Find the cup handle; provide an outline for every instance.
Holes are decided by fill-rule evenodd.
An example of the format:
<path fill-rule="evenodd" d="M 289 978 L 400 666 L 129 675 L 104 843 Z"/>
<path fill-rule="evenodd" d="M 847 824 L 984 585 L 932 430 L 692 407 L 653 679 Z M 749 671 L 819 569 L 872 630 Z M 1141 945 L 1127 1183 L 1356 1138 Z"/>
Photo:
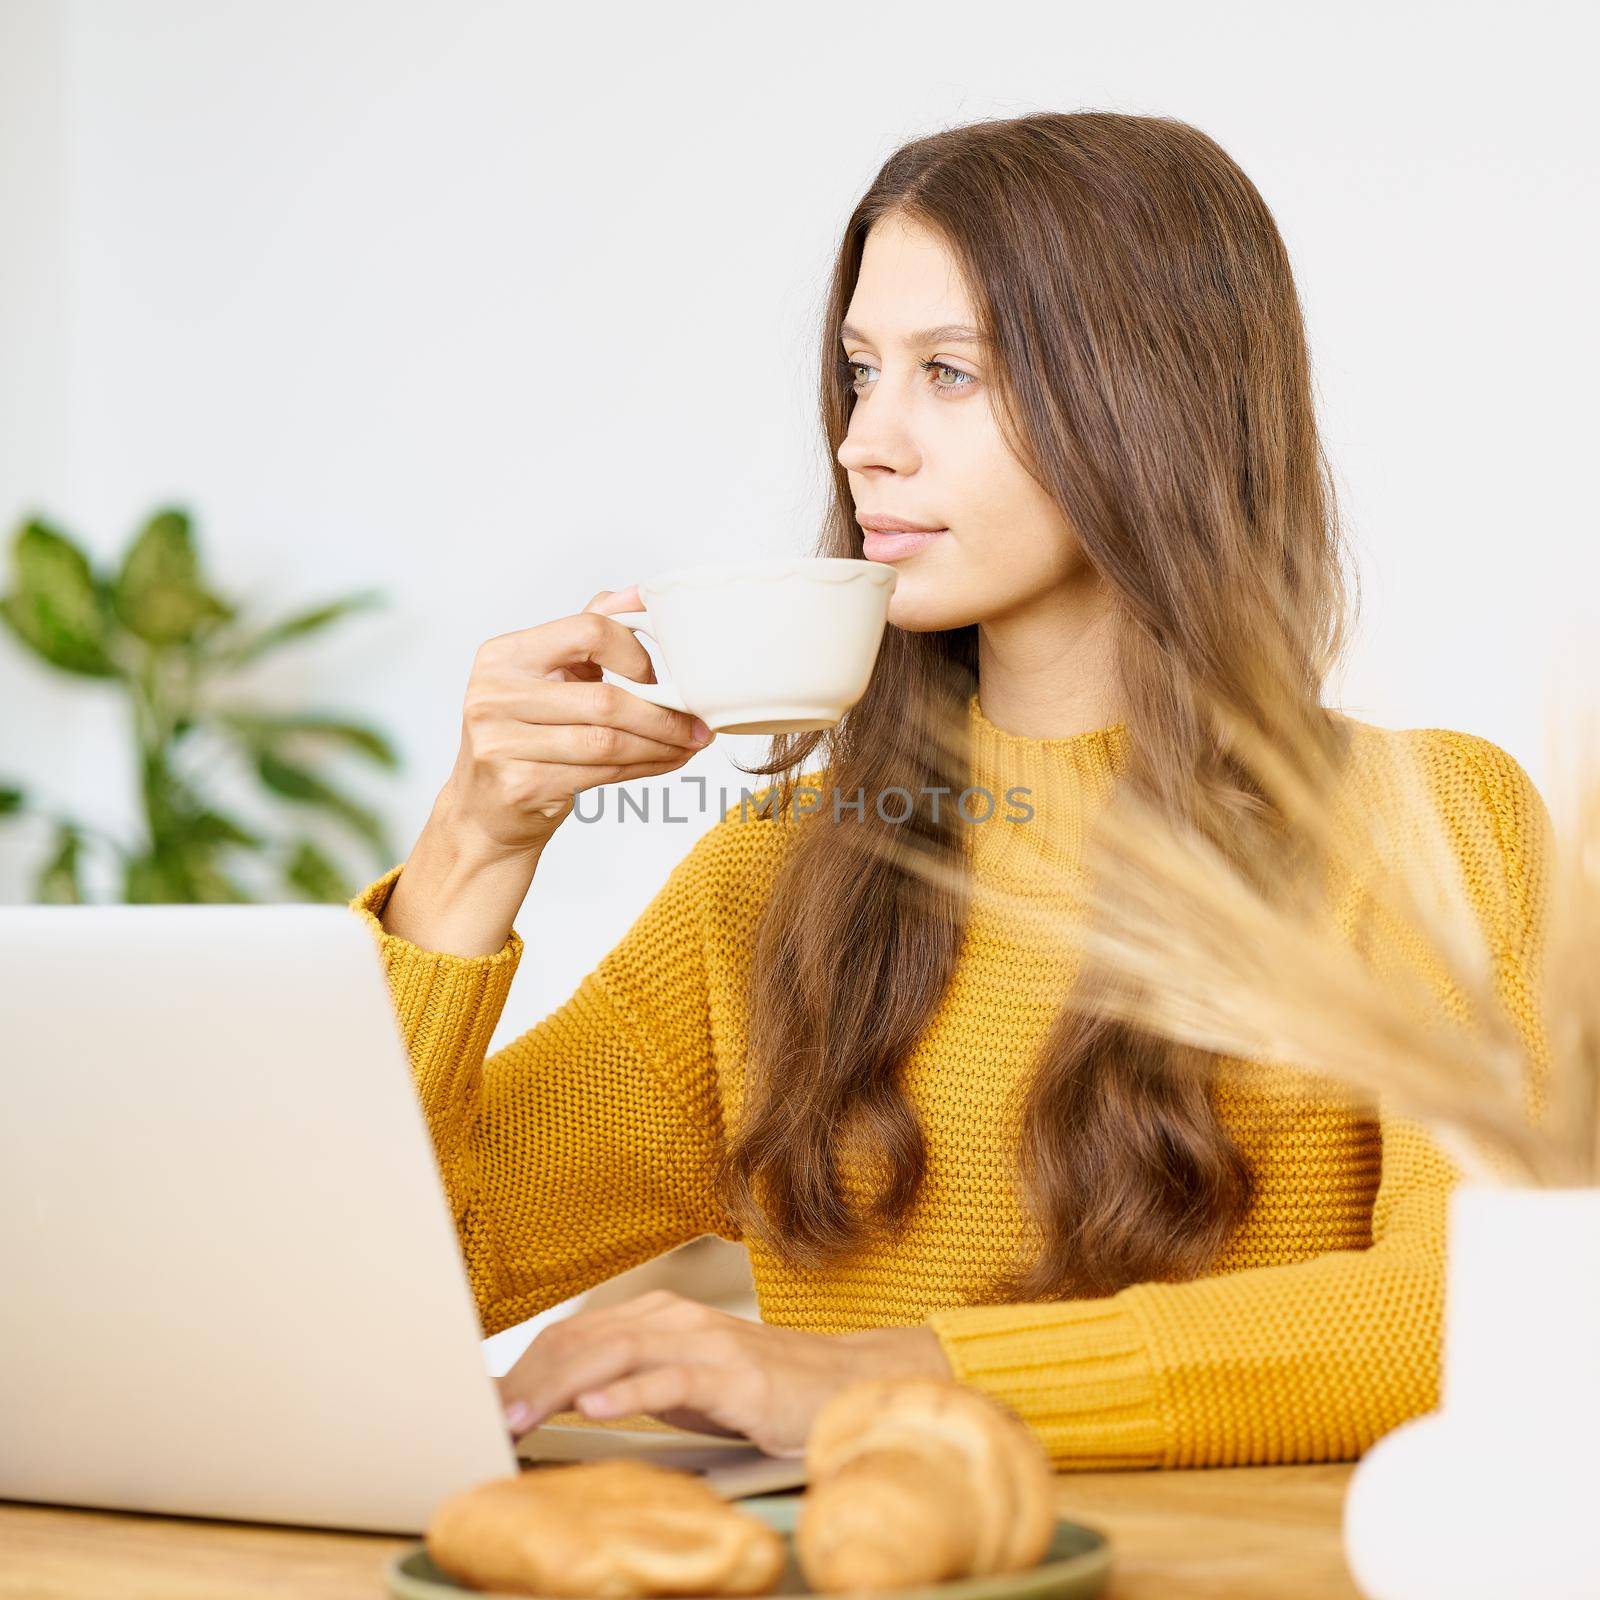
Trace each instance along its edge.
<path fill-rule="evenodd" d="M 649 702 L 684 713 L 690 711 L 674 688 L 668 685 L 638 683 L 617 672 L 616 677 L 619 683 Z M 659 646 L 660 641 L 647 625 L 649 621 L 648 610 L 608 613 L 612 618 L 635 631 L 644 634 Z M 607 673 L 615 670 L 606 668 Z"/>

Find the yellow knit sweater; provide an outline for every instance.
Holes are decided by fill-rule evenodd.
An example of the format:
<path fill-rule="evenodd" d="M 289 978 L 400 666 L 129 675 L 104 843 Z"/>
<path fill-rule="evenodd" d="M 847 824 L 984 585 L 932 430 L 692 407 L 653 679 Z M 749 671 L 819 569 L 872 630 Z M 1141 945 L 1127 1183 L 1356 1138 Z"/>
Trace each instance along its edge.
<path fill-rule="evenodd" d="M 762 1320 L 818 1333 L 927 1322 L 960 1379 L 1003 1399 L 1035 1429 L 1059 1468 L 1170 1467 L 1350 1459 L 1395 1425 L 1438 1404 L 1446 1197 L 1461 1173 L 1422 1129 L 1376 1104 L 1369 1116 L 1272 1087 L 1270 1072 L 1218 1081 L 1216 1103 L 1256 1178 L 1253 1207 L 1211 1272 L 1198 1280 L 1137 1284 L 1103 1299 L 982 1305 L 982 1285 L 1011 1262 L 1024 1222 L 1013 1185 L 1016 1138 L 1002 1104 L 1072 986 L 1074 959 L 1021 960 L 1008 929 L 976 903 L 957 970 L 936 1015 L 905 1066 L 904 1083 L 926 1135 L 928 1177 L 905 1233 L 825 1273 L 796 1274 L 748 1240 Z M 751 929 L 777 860 L 778 826 L 734 805 L 696 841 L 622 939 L 558 1009 L 484 1060 L 524 948 L 516 931 L 498 953 L 474 958 L 428 951 L 385 931 L 377 918 L 402 867 L 394 867 L 350 902 L 376 936 L 486 1336 L 515 1324 L 631 1266 L 705 1233 L 740 1239 L 709 1183 L 715 1153 L 740 1104 L 743 1021 L 739 1004 Z M 1547 1052 L 1532 977 L 1545 892 L 1549 819 L 1537 791 L 1515 759 L 1482 737 L 1440 729 L 1390 731 L 1355 722 L 1358 738 L 1418 740 L 1496 960 L 1501 996 L 1537 1061 Z M 997 818 L 968 828 L 973 872 L 1022 887 L 1034 849 L 1070 880 L 1089 823 L 1127 755 L 1123 725 L 1053 740 L 1007 735 L 984 717 L 971 697 L 972 782 L 1003 798 L 1013 784 L 1030 788 L 1037 820 L 1023 828 Z"/>

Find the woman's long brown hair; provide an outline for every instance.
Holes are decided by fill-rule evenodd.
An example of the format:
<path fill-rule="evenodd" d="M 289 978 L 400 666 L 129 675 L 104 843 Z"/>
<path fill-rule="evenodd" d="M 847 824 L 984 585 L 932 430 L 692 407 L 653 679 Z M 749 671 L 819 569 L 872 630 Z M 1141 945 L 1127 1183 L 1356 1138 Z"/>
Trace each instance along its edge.
<path fill-rule="evenodd" d="M 1061 509 L 1116 603 L 1118 684 L 1130 755 L 1120 781 L 1217 842 L 1232 859 L 1264 878 L 1291 849 L 1267 800 L 1229 746 L 1217 706 L 1270 736 L 1273 719 L 1294 715 L 1332 750 L 1341 732 L 1320 701 L 1323 678 L 1346 644 L 1354 603 L 1331 476 L 1318 436 L 1304 326 L 1285 246 L 1258 190 L 1212 138 L 1174 119 L 1082 111 L 976 122 L 911 142 L 889 158 L 847 222 L 821 330 L 821 413 L 833 467 L 833 500 L 817 555 L 863 556 L 847 476 L 837 460 L 854 397 L 837 346 L 870 228 L 892 213 L 938 233 L 960 264 L 977 309 L 1007 440 Z M 867 692 L 833 730 L 777 737 L 756 774 L 777 775 L 766 820 L 790 814 L 795 771 L 823 744 L 831 789 L 869 797 L 861 816 L 815 811 L 794 831 L 760 918 L 752 954 L 745 1100 L 719 1175 L 728 1212 L 789 1264 L 813 1269 L 908 1221 L 924 1175 L 925 1143 L 897 1075 L 946 991 L 964 935 L 966 900 L 896 866 L 896 851 L 914 848 L 960 862 L 964 821 L 929 806 L 926 790 L 950 779 L 940 734 L 964 726 L 966 697 L 978 686 L 976 625 L 940 632 L 887 631 Z M 1240 1223 L 1251 1199 L 1250 1170 L 1195 1075 L 1162 1070 L 1180 1046 L 1074 1007 L 1069 993 L 1039 1053 L 1022 1116 L 1018 1187 L 1043 1244 L 992 1289 L 997 1300 L 1101 1296 L 1130 1283 L 1203 1274 Z M 865 1200 L 846 1191 L 840 1163 L 844 1140 L 872 1157 L 876 1190 Z M 884 822 L 871 798 L 897 786 L 917 798 L 909 823 Z M 852 848 L 846 836 L 864 828 L 875 848 Z"/>

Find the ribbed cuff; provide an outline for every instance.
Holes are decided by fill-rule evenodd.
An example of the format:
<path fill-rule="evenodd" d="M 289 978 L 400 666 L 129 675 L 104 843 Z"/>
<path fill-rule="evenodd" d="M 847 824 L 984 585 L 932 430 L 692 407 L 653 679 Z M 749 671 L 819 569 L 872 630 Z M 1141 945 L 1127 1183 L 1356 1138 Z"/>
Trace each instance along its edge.
<path fill-rule="evenodd" d="M 924 1319 L 939 1339 L 956 1378 L 1007 1404 L 1036 1433 L 1058 1470 L 1160 1467 L 1167 1452 L 1167 1436 L 1147 1340 L 1131 1312 L 1113 1297 L 1095 1300 L 941 1308 Z"/>
<path fill-rule="evenodd" d="M 513 929 L 499 952 L 477 956 L 428 951 L 385 929 L 379 919 L 404 863 L 392 868 L 357 894 L 348 904 L 373 933 L 395 1005 L 400 1030 L 418 1076 L 418 1087 L 426 1107 L 461 1105 L 462 1078 L 480 1070 L 523 952 L 522 937 Z"/>

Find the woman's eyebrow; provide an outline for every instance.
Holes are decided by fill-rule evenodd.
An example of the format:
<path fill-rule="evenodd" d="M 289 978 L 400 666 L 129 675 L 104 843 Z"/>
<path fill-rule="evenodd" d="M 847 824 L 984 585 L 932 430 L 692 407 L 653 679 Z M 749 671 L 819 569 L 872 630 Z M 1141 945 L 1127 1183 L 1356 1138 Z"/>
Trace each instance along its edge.
<path fill-rule="evenodd" d="M 921 345 L 950 342 L 985 343 L 979 330 L 966 325 L 948 324 L 916 331 L 908 335 L 905 342 L 910 345 Z M 840 340 L 855 339 L 871 342 L 866 334 L 847 323 L 842 323 L 839 330 Z"/>

